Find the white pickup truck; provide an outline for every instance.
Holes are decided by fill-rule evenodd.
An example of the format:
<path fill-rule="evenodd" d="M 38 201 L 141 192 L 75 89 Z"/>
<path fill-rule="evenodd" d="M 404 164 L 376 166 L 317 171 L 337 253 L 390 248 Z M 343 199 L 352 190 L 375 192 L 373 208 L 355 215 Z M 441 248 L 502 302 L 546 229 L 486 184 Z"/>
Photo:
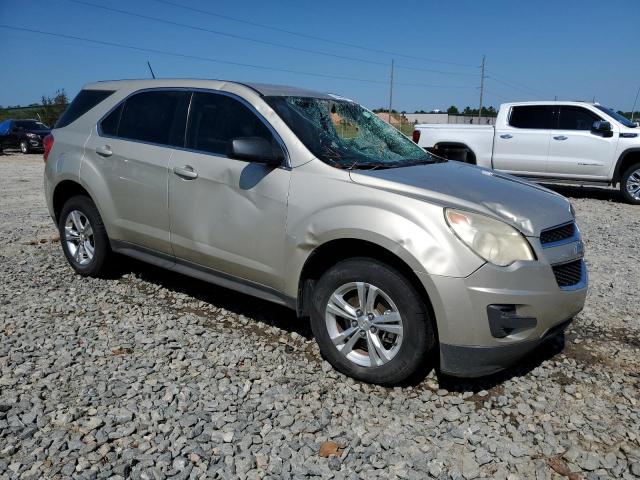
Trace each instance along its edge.
<path fill-rule="evenodd" d="M 640 128 L 616 112 L 599 104 L 579 102 L 526 102 L 501 104 L 495 125 L 416 124 L 412 138 L 419 145 L 435 154 L 524 177 L 539 182 L 619 185 L 623 197 L 631 203 L 640 204 Z"/>

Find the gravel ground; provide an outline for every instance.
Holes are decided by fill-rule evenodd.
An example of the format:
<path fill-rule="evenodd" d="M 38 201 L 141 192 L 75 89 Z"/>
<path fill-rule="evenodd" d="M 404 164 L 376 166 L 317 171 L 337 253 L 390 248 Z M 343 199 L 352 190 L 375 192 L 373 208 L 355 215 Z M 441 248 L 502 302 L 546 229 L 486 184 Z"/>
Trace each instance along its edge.
<path fill-rule="evenodd" d="M 130 261 L 121 275 L 107 281 L 76 277 L 66 263 L 42 197 L 42 157 L 12 153 L 0 158 L 0 478 L 240 478 L 509 478 L 640 478 L 640 321 L 637 295 L 640 285 L 640 208 L 621 203 L 616 192 L 605 189 L 562 188 L 560 192 L 571 197 L 584 235 L 591 282 L 587 306 L 568 331 L 566 345 L 550 345 L 517 367 L 496 376 L 471 382 L 439 377 L 432 372 L 418 386 L 390 389 L 357 383 L 333 371 L 321 358 L 304 322 L 297 321 L 291 312 L 268 303 Z"/>

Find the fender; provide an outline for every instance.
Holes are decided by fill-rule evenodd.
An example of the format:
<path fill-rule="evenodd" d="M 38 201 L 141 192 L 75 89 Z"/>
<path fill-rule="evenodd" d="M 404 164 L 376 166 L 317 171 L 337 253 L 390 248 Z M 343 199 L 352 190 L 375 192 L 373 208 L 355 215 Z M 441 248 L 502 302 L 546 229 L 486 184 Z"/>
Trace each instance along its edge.
<path fill-rule="evenodd" d="M 613 173 L 611 182 L 615 184 L 619 182 L 622 176 L 623 172 L 623 166 L 626 159 L 630 154 L 636 153 L 640 156 L 640 147 L 633 147 L 625 150 L 621 153 L 616 163 Z"/>
<path fill-rule="evenodd" d="M 285 248 L 288 252 L 289 264 L 285 271 L 284 285 L 285 295 L 296 296 L 298 291 L 300 278 L 305 264 L 315 250 L 328 242 L 345 239 L 359 240 L 377 245 L 400 259 L 415 272 L 458 277 L 462 277 L 471 273 L 484 262 L 469 251 L 460 249 L 456 239 L 440 226 L 429 226 L 429 220 L 418 223 L 406 215 L 370 205 L 339 205 L 317 212 L 309 217 L 300 218 L 298 222 L 289 224 Z M 428 217 L 440 220 L 442 216 L 442 208 L 434 206 L 435 216 Z M 422 206 L 425 210 L 430 207 L 423 202 Z M 413 202 L 407 198 L 406 202 Z"/>

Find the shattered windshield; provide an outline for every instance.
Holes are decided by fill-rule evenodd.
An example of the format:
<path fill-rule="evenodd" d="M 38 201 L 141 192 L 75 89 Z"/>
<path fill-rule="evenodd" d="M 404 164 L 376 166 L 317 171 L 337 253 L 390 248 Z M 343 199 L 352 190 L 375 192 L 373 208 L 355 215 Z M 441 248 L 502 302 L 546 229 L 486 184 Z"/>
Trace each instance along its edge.
<path fill-rule="evenodd" d="M 305 145 L 316 157 L 325 162 L 340 168 L 391 168 L 428 163 L 434 163 L 436 159 L 390 125 L 379 118 L 373 113 L 354 102 L 341 99 L 283 96 L 265 97 L 265 99 Z"/>

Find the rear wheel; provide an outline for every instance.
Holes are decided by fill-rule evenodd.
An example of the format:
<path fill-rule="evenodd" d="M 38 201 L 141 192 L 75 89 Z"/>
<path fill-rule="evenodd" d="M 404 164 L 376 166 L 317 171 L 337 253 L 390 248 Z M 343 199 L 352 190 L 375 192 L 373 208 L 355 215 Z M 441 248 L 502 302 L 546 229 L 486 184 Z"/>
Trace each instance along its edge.
<path fill-rule="evenodd" d="M 78 274 L 85 276 L 101 276 L 107 272 L 108 261 L 112 255 L 108 238 L 105 228 L 97 208 L 92 200 L 85 196 L 75 196 L 66 201 L 62 209 L 59 220 L 60 241 L 65 255 L 69 263 Z"/>
<path fill-rule="evenodd" d="M 621 178 L 620 187 L 621 192 L 626 201 L 633 204 L 640 204 L 640 161 L 630 166 L 624 173 Z"/>
<path fill-rule="evenodd" d="M 370 258 L 355 258 L 340 262 L 327 271 L 318 282 L 313 294 L 311 321 L 313 332 L 323 355 L 337 370 L 358 380 L 384 385 L 395 385 L 403 382 L 424 367 L 429 354 L 436 344 L 432 323 L 425 303 L 413 286 L 404 276 L 392 267 Z"/>
<path fill-rule="evenodd" d="M 23 154 L 27 154 L 30 152 L 30 148 L 27 141 L 25 140 L 21 140 L 20 143 L 19 148 L 20 146 L 20 150 Z"/>

